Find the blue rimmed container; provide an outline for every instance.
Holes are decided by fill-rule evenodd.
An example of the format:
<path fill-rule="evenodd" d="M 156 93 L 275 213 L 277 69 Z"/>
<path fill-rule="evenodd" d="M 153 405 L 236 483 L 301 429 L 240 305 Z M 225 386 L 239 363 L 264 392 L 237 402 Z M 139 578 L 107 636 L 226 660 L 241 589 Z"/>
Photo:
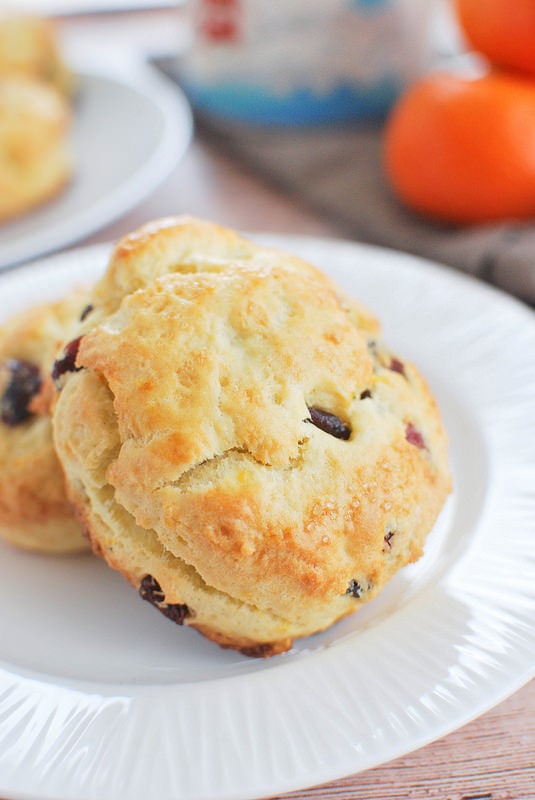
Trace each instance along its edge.
<path fill-rule="evenodd" d="M 430 60 L 429 25 L 433 0 L 257 0 L 190 0 L 188 8 L 192 34 L 191 45 L 182 59 L 181 72 L 182 83 L 194 107 L 204 113 L 220 118 L 253 125 L 304 126 L 347 123 L 356 120 L 377 120 L 384 117 L 404 86 L 424 70 Z"/>

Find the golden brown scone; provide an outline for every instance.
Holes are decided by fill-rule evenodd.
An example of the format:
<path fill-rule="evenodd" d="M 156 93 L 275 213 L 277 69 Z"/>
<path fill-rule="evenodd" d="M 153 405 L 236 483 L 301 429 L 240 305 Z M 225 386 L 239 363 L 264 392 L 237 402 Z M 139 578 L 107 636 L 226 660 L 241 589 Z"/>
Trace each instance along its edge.
<path fill-rule="evenodd" d="M 31 16 L 6 13 L 0 15 L 0 76 L 17 75 L 49 84 L 65 95 L 70 95 L 74 82 L 72 73 L 62 58 L 57 32 L 53 24 L 48 20 Z"/>
<path fill-rule="evenodd" d="M 76 291 L 61 301 L 34 307 L 17 315 L 0 325 L 0 537 L 21 548 L 54 553 L 68 553 L 88 549 L 88 544 L 73 516 L 65 493 L 63 473 L 54 449 L 51 429 L 50 404 L 55 394 L 49 374 L 56 352 L 71 334 L 87 302 L 86 291 Z"/>
<path fill-rule="evenodd" d="M 53 88 L 20 76 L 0 77 L 0 221 L 16 216 L 52 198 L 66 185 L 73 171 L 69 147 L 70 110 L 65 100 Z"/>
<path fill-rule="evenodd" d="M 69 494 L 97 552 L 168 617 L 195 628 L 218 643 L 252 655 L 271 655 L 291 648 L 292 640 L 326 628 L 374 596 L 398 569 L 421 555 L 423 544 L 450 489 L 445 436 L 436 405 L 415 367 L 392 356 L 379 340 L 375 317 L 345 300 L 327 277 L 301 260 L 248 242 L 230 231 L 194 220 L 174 219 L 149 226 L 118 243 L 106 273 L 93 294 L 93 309 L 78 347 L 77 370 L 68 372 L 54 414 L 55 442 L 67 476 Z"/>

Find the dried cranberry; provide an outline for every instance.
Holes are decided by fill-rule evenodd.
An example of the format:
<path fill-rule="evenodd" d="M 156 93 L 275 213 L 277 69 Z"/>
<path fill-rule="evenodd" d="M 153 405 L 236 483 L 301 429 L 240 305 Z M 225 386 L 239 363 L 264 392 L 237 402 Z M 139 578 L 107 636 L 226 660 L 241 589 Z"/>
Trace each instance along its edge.
<path fill-rule="evenodd" d="M 420 449 L 426 449 L 426 445 L 424 439 L 422 435 L 416 428 L 413 424 L 409 422 L 406 426 L 405 433 L 405 437 L 408 442 L 413 445 Z"/>
<path fill-rule="evenodd" d="M 394 537 L 395 533 L 394 531 L 388 531 L 384 537 L 384 549 L 390 551 L 392 548 L 392 538 Z"/>
<path fill-rule="evenodd" d="M 256 658 L 263 658 L 270 657 L 274 653 L 273 644 L 269 643 L 260 643 L 260 644 L 248 646 L 240 647 L 239 649 L 242 654 L 249 657 Z"/>
<path fill-rule="evenodd" d="M 10 374 L 9 381 L 0 402 L 1 419 L 4 424 L 13 427 L 29 419 L 33 415 L 29 409 L 30 402 L 38 393 L 42 384 L 42 378 L 39 368 L 34 364 L 22 360 L 12 359 L 5 364 Z"/>
<path fill-rule="evenodd" d="M 92 304 L 88 304 L 83 310 L 80 316 L 80 322 L 84 321 L 94 308 Z"/>
<path fill-rule="evenodd" d="M 55 383 L 57 382 L 61 376 L 68 372 L 78 371 L 81 367 L 76 367 L 76 360 L 82 336 L 79 336 L 67 344 L 64 348 L 63 355 L 54 362 L 52 369 L 51 376 Z"/>
<path fill-rule="evenodd" d="M 150 575 L 147 575 L 142 579 L 139 591 L 142 598 L 153 604 L 160 604 L 164 602 L 165 596 L 159 584 L 154 577 Z"/>
<path fill-rule="evenodd" d="M 398 358 L 392 357 L 388 368 L 392 371 L 394 371 L 400 374 L 405 377 L 405 370 L 404 365 Z"/>
<path fill-rule="evenodd" d="M 331 413 L 321 409 L 313 407 L 308 407 L 310 414 L 310 419 L 305 421 L 310 422 L 323 431 L 339 439 L 348 440 L 351 434 L 351 428 L 338 417 Z"/>
<path fill-rule="evenodd" d="M 186 604 L 165 604 L 165 596 L 159 584 L 153 576 L 148 575 L 143 578 L 139 589 L 139 593 L 142 598 L 156 607 L 159 611 L 178 625 L 182 625 L 191 612 Z"/>
<path fill-rule="evenodd" d="M 349 581 L 348 587 L 345 593 L 346 595 L 350 595 L 357 599 L 361 597 L 364 591 L 363 587 L 355 580 L 353 579 Z"/>

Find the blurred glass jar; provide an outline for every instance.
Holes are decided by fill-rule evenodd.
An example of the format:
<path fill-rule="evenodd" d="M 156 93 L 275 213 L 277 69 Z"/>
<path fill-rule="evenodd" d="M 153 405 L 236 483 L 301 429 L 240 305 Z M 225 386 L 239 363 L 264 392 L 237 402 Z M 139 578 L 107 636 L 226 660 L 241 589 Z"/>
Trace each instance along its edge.
<path fill-rule="evenodd" d="M 215 116 L 246 123 L 265 125 L 312 125 L 382 118 L 405 85 L 423 71 L 430 58 L 429 25 L 433 0 L 190 0 L 186 9 L 191 27 L 191 44 L 181 62 L 182 82 L 194 106 L 199 110 Z"/>

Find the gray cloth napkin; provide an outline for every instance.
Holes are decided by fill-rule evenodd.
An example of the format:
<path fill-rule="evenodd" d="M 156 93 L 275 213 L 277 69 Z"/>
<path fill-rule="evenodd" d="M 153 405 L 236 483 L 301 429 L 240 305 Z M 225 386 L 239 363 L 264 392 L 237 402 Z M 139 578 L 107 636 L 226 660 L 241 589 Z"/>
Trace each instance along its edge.
<path fill-rule="evenodd" d="M 530 303 L 535 303 L 535 218 L 532 224 L 510 223 L 463 228 L 440 225 L 419 217 L 406 209 L 393 195 L 385 179 L 381 161 L 382 129 L 372 126 L 338 129 L 262 129 L 239 126 L 201 117 L 198 121 L 198 132 L 261 173 L 279 187 L 305 204 L 341 225 L 351 238 L 416 254 L 457 268 L 489 282 Z"/>

